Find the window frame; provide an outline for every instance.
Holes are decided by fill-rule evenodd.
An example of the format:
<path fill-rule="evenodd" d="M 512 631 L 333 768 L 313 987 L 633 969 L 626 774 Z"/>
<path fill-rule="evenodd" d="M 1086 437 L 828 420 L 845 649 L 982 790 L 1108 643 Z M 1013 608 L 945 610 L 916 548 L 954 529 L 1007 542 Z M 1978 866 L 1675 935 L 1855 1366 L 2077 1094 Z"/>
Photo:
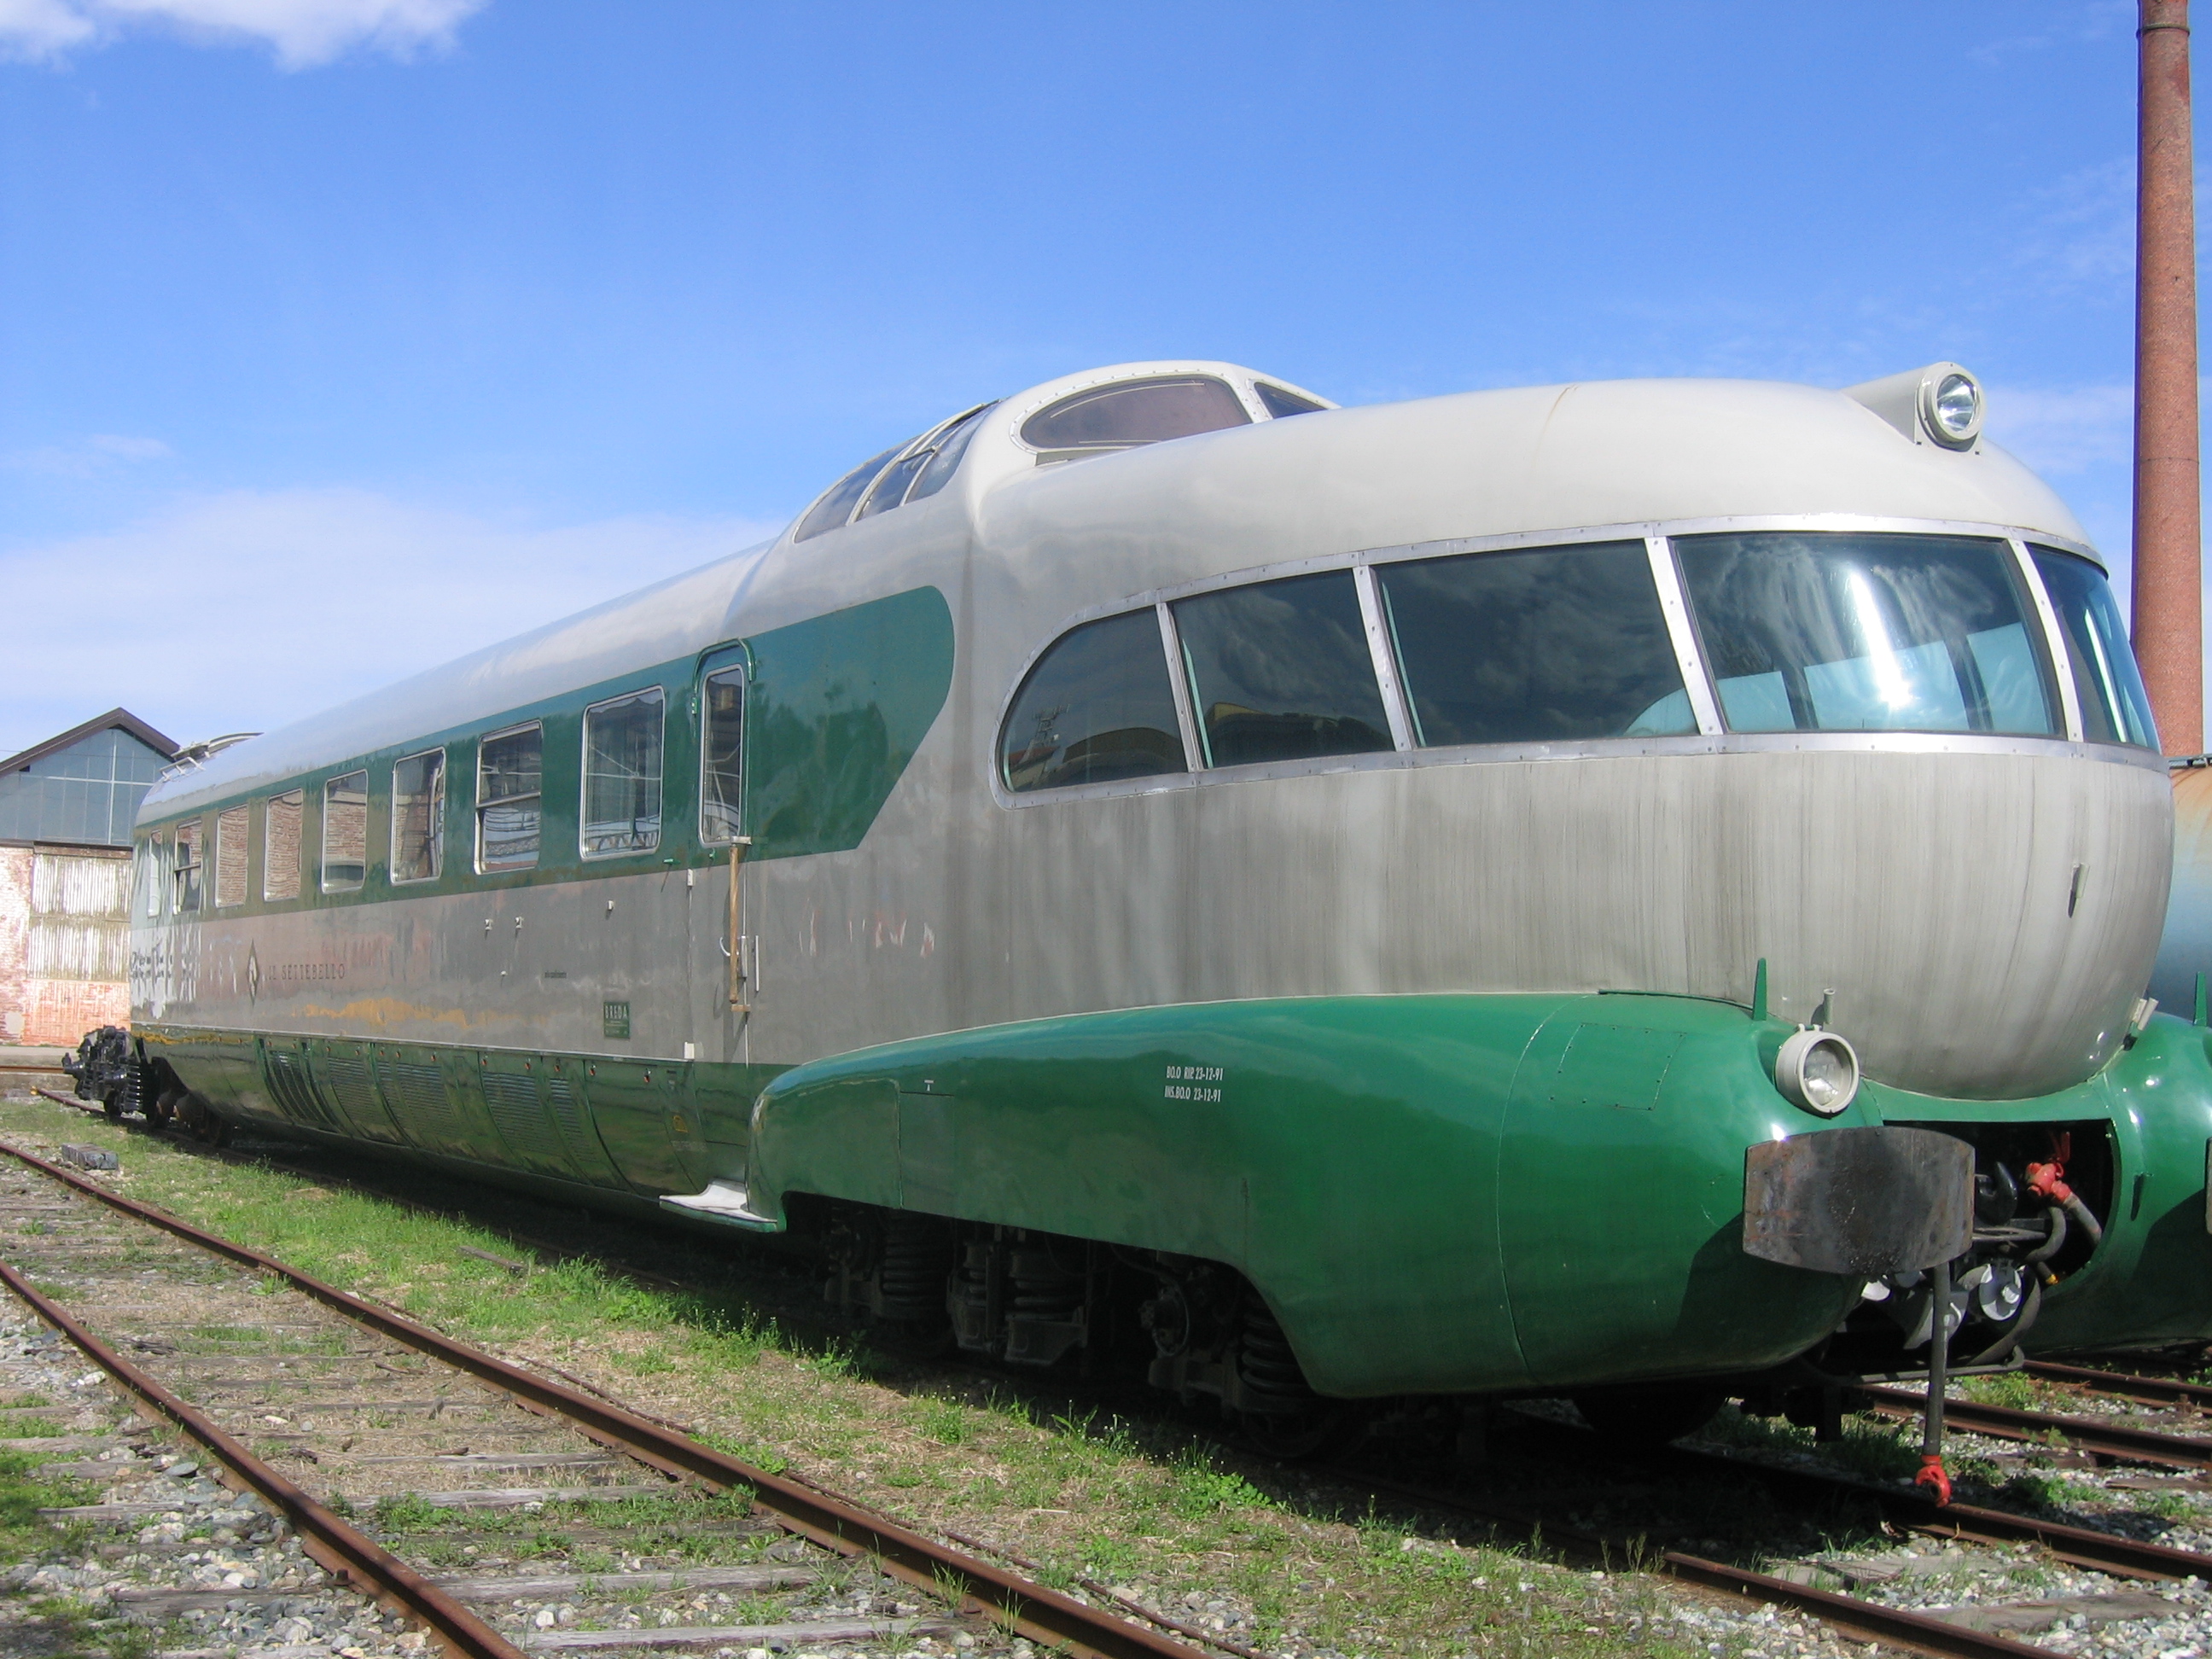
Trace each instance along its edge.
<path fill-rule="evenodd" d="M 262 816 L 262 869 L 261 896 L 263 903 L 297 902 L 304 888 L 304 786 L 266 796 L 260 803 Z M 295 814 L 293 836 L 293 854 L 289 868 L 290 891 L 281 894 L 271 890 L 272 878 L 279 867 L 271 838 L 276 815 L 272 809 L 288 805 Z"/>
<path fill-rule="evenodd" d="M 580 859 L 588 862 L 657 855 L 667 836 L 668 690 L 665 684 L 656 682 L 587 704 L 579 722 L 579 770 L 577 786 L 577 842 Z M 589 802 L 592 720 L 595 713 L 649 697 L 658 703 L 659 714 L 659 769 L 656 780 L 658 806 L 653 844 L 648 848 L 628 847 L 593 851 L 588 845 L 586 832 Z"/>
<path fill-rule="evenodd" d="M 215 813 L 212 852 L 213 880 L 210 884 L 212 908 L 219 910 L 240 908 L 250 902 L 252 891 L 252 815 L 249 803 L 240 803 Z M 227 820 L 239 823 L 235 854 L 241 866 L 238 884 L 239 896 L 226 902 L 223 896 L 231 837 L 224 833 Z"/>
<path fill-rule="evenodd" d="M 477 874 L 495 875 L 538 868 L 544 859 L 545 819 L 544 805 L 544 719 L 539 718 L 508 725 L 483 733 L 477 739 L 472 836 L 474 868 Z M 536 792 L 489 799 L 484 796 L 483 750 L 489 744 L 533 731 L 538 737 L 539 787 Z M 483 815 L 487 808 L 529 799 L 538 803 L 538 845 L 527 860 L 488 861 L 484 854 Z"/>
<path fill-rule="evenodd" d="M 172 828 L 169 840 L 173 850 L 168 869 L 171 899 L 170 914 L 179 916 L 198 913 L 206 907 L 203 904 L 207 829 L 205 816 L 196 816 L 178 821 Z M 191 857 L 185 856 L 188 829 Z M 188 890 L 191 902 L 185 902 Z"/>
<path fill-rule="evenodd" d="M 702 847 L 728 847 L 744 837 L 744 811 L 747 796 L 745 763 L 750 752 L 749 718 L 753 665 L 750 648 L 741 646 L 719 648 L 702 658 L 695 679 L 698 690 L 697 757 L 698 761 L 696 815 L 698 840 Z M 736 828 L 726 836 L 710 830 L 708 817 L 709 769 L 713 751 L 709 736 L 711 681 L 734 674 L 738 693 L 738 797 L 733 815 Z"/>
<path fill-rule="evenodd" d="M 450 758 L 445 745 L 441 744 L 399 757 L 392 762 L 388 833 L 388 880 L 392 886 L 417 885 L 442 879 L 449 785 Z M 431 832 L 426 844 L 430 852 L 431 870 L 428 875 L 400 875 L 401 797 L 398 787 L 399 768 L 434 757 L 437 763 L 431 817 Z"/>
<path fill-rule="evenodd" d="M 1820 514 L 1761 514 L 1582 525 L 1352 550 L 1219 573 L 1085 606 L 1064 616 L 1015 661 L 1000 692 L 994 720 L 981 729 L 981 762 L 996 804 L 1009 811 L 1134 793 L 1154 793 L 1262 778 L 1409 766 L 1568 758 L 1594 755 L 1735 752 L 1775 749 L 1869 751 L 1928 749 L 2083 753 L 2115 763 L 2164 766 L 2153 750 L 2085 742 L 2066 674 L 2057 676 L 2066 729 L 2063 737 L 1966 732 L 1728 732 L 1722 726 L 1717 696 L 1686 605 L 1671 544 L 1673 538 L 1702 533 L 1847 530 L 1868 533 L 1972 536 L 2011 543 L 2021 580 L 2043 624 L 2044 650 L 2051 663 L 2063 661 L 2064 641 L 2026 546 L 2031 543 L 2085 558 L 2110 579 L 2110 565 L 2095 549 L 2072 538 L 2033 528 L 1984 521 Z M 1197 770 L 1173 775 L 1074 785 L 1017 793 L 1006 788 L 998 764 L 1005 723 L 1036 665 L 1066 633 L 1087 623 L 1148 606 L 1157 611 L 1171 665 L 1183 660 L 1170 604 L 1199 592 L 1314 571 L 1370 567 L 1468 553 L 1534 550 L 1624 540 L 1644 541 L 1698 729 L 1695 734 L 1574 740 L 1571 742 L 1415 749 Z M 1386 635 L 1371 639 L 1382 659 L 1376 669 L 1394 722 L 1407 716 L 1396 674 L 1395 654 Z M 1182 708 L 1186 753 L 1202 755 L 1191 710 Z M 1188 702 L 1185 676 L 1170 673 L 1180 702 Z"/>
<path fill-rule="evenodd" d="M 322 811 L 320 815 L 317 866 L 317 887 L 320 894 L 334 896 L 362 891 L 367 885 L 371 866 L 369 854 L 369 823 L 372 795 L 369 769 L 364 766 L 326 777 L 321 786 Z M 361 872 L 359 879 L 333 883 L 331 830 L 334 790 L 355 778 L 360 779 L 360 809 L 362 815 Z"/>

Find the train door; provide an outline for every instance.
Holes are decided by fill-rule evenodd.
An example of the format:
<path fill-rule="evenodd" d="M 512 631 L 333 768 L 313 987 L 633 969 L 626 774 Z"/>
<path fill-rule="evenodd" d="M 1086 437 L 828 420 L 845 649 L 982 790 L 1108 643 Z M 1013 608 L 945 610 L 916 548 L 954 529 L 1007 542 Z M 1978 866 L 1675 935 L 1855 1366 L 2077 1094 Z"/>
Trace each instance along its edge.
<path fill-rule="evenodd" d="M 701 1001 L 716 1012 L 707 1029 L 728 1032 L 722 1051 L 704 1056 L 713 1061 L 738 1059 L 736 1035 L 750 1008 L 757 977 L 756 942 L 751 939 L 744 858 L 750 843 L 745 830 L 744 776 L 744 737 L 750 658 L 747 647 L 736 644 L 709 653 L 702 662 L 698 690 L 700 765 L 700 835 L 703 848 L 723 856 L 709 871 L 721 877 L 713 916 L 701 930 L 717 942 L 710 957 L 702 951 L 698 959 L 711 962 L 716 982 Z"/>

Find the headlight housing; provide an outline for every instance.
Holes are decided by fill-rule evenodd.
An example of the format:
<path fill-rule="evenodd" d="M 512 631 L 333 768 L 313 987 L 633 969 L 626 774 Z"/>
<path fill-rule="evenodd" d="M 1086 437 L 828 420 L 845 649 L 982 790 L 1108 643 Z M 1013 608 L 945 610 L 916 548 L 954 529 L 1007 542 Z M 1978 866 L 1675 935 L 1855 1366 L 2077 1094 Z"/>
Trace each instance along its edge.
<path fill-rule="evenodd" d="M 1925 375 L 1921 385 L 1921 415 L 1929 434 L 1935 441 L 1952 449 L 1971 448 L 1981 432 L 1985 410 L 1985 398 L 1978 381 L 1968 372 L 1955 366 L 1941 366 Z"/>
<path fill-rule="evenodd" d="M 1855 1052 L 1844 1038 L 1831 1031 L 1814 1027 L 1797 1030 L 1784 1042 L 1776 1058 L 1773 1078 L 1778 1089 L 1792 1103 L 1817 1115 L 1832 1118 L 1850 1106 L 1859 1085 L 1860 1072 Z"/>

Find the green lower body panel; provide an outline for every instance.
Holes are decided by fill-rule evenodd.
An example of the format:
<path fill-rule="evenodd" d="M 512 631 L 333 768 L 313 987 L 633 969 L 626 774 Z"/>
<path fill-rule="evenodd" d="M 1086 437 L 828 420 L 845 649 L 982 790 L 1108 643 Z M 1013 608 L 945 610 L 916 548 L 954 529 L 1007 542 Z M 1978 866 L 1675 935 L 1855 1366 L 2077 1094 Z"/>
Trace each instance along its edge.
<path fill-rule="evenodd" d="M 2161 1017 L 2097 1077 L 2048 1098 L 1990 1103 L 1931 1099 L 1869 1084 L 1832 1120 L 1791 1106 L 1771 1080 L 1771 1050 L 1787 1029 L 1711 1000 L 1611 995 L 1344 998 L 1193 1005 L 1026 1022 L 871 1048 L 786 1069 L 153 1029 L 141 1034 L 219 1112 L 289 1133 L 367 1145 L 619 1207 L 713 1188 L 757 1227 L 784 1225 L 790 1199 L 830 1200 L 1097 1242 L 1235 1268 L 1266 1300 L 1314 1389 L 1335 1396 L 1553 1391 L 1753 1372 L 1803 1356 L 1834 1355 L 1888 1291 L 1881 1283 L 1754 1258 L 1744 1249 L 1747 1149 L 1844 1128 L 1919 1126 L 1972 1142 L 1978 1168 L 2001 1188 L 2056 1164 L 2102 1226 L 2044 1263 L 2030 1349 L 2040 1352 L 2212 1337 L 2212 1240 L 2205 1218 L 2212 1082 L 2206 1031 Z M 2020 1219 L 2038 1223 L 2045 1206 L 2024 1194 Z"/>

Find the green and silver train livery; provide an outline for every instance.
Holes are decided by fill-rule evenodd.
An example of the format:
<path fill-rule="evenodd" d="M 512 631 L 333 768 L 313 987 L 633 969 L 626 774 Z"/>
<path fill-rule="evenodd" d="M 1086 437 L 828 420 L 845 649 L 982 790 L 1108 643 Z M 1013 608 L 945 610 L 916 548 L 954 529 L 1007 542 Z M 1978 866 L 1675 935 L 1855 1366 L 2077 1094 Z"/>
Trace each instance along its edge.
<path fill-rule="evenodd" d="M 2157 1014 L 2143 997 L 2166 902 L 2173 822 L 2164 763 L 2099 557 L 2056 495 L 1982 434 L 1979 386 L 1948 363 L 1841 392 L 1750 381 L 1636 381 L 1506 390 L 1344 410 L 1284 381 L 1217 362 L 1146 362 L 1070 377 L 961 415 L 855 467 L 775 540 L 215 756 L 153 791 L 139 823 L 133 1017 L 164 1112 L 356 1146 L 570 1199 L 817 1240 L 833 1297 L 904 1335 L 1036 1364 L 1118 1356 L 1289 1441 L 1342 1401 L 1675 1387 L 1797 1364 L 1801 1376 L 1896 1369 L 1946 1331 L 1954 1364 L 2002 1358 L 2032 1324 L 2039 1349 L 2212 1336 L 2205 1171 L 2212 1099 L 2203 1007 Z"/>

